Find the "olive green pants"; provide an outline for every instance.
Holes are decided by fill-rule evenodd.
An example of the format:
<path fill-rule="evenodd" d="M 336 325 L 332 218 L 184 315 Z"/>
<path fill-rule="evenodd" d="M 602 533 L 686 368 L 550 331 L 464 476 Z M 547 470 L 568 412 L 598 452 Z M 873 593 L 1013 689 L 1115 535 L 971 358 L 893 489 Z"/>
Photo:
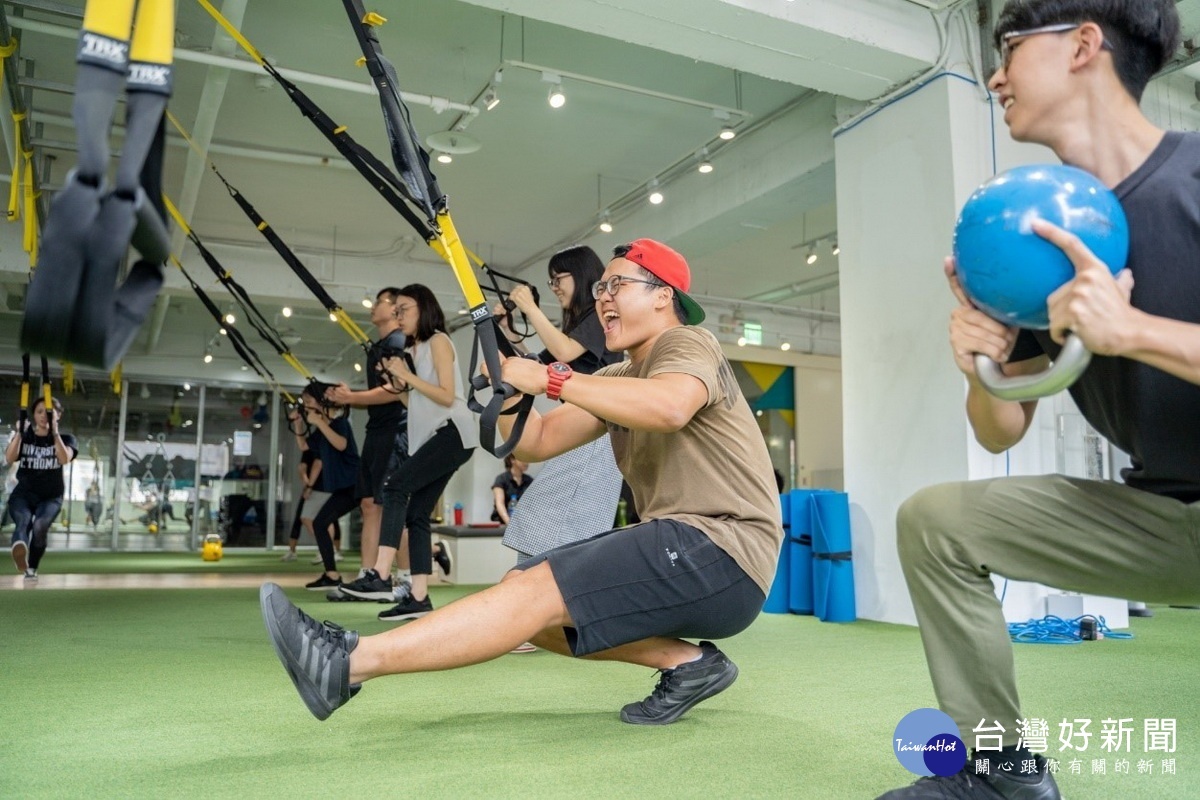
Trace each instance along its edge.
<path fill-rule="evenodd" d="M 1005 725 L 1004 744 L 1016 744 L 1015 721 L 1021 718 L 1010 639 L 991 575 L 1039 583 L 1064 590 L 1150 602 L 1190 604 L 1200 603 L 1200 502 L 1189 505 L 1120 484 L 1056 476 L 1014 477 L 936 485 L 917 492 L 900 507 L 897 520 L 899 556 L 916 612 L 931 677 L 940 708 L 955 720 L 965 737 L 984 720 Z"/>

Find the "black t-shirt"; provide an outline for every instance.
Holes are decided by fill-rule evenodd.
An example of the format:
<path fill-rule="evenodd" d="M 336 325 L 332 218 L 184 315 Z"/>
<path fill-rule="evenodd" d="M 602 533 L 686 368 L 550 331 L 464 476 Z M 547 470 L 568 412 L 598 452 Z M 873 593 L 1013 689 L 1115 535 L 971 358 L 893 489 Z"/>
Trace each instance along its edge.
<path fill-rule="evenodd" d="M 380 352 L 385 348 L 394 352 L 404 349 L 406 345 L 406 336 L 398 329 L 393 331 L 379 341 L 372 344 L 367 353 L 367 389 L 374 389 L 386 383 L 381 371 L 380 364 L 382 360 Z M 395 402 L 366 406 L 368 418 L 365 428 L 366 431 L 393 429 L 407 423 L 407 409 L 397 396 Z"/>
<path fill-rule="evenodd" d="M 593 307 L 588 309 L 580 320 L 569 330 L 563 331 L 567 336 L 577 342 L 585 348 L 584 352 L 568 364 L 574 371 L 590 375 L 601 367 L 622 361 L 622 354 L 613 352 L 606 349 L 603 329 Z M 547 348 L 538 354 L 539 360 L 546 365 L 557 360 Z"/>
<path fill-rule="evenodd" d="M 1094 356 L 1082 377 L 1070 389 L 1071 396 L 1091 426 L 1131 457 L 1132 465 L 1121 473 L 1130 486 L 1190 502 L 1200 500 L 1200 387 L 1143 363 L 1126 358 Z M 1200 325 L 1200 133 L 1169 132 L 1147 161 L 1114 189 L 1129 220 L 1130 250 L 1127 266 L 1135 277 L 1131 305 L 1149 314 Z M 1051 340 L 1047 331 L 1022 331 L 1010 361 L 1014 362 L 1046 354 L 1055 359 L 1061 348 Z"/>
<path fill-rule="evenodd" d="M 523 494 L 532 482 L 532 478 L 527 474 L 522 474 L 520 484 L 515 480 L 511 472 L 507 470 L 497 476 L 493 484 L 493 488 L 499 488 L 503 490 L 506 506 L 511 507 Z M 492 516 L 495 521 L 499 521 L 497 512 L 493 510 Z"/>
<path fill-rule="evenodd" d="M 23 431 L 18 459 L 17 486 L 14 491 L 24 490 L 44 499 L 58 498 L 64 495 L 63 465 L 59 463 L 55 452 L 54 439 L 52 435 L 38 436 L 31 428 Z M 62 441 L 71 454 L 71 461 L 77 456 L 78 450 L 75 437 L 68 434 L 60 434 Z"/>

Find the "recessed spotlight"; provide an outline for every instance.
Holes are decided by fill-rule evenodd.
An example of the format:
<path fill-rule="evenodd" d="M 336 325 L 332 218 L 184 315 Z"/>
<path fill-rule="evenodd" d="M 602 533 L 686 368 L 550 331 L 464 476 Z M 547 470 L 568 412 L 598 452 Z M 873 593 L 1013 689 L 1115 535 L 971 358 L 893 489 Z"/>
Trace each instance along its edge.
<path fill-rule="evenodd" d="M 658 182 L 656 178 L 650 182 L 649 187 L 648 201 L 654 205 L 660 205 L 664 200 L 664 195 L 658 188 Z"/>

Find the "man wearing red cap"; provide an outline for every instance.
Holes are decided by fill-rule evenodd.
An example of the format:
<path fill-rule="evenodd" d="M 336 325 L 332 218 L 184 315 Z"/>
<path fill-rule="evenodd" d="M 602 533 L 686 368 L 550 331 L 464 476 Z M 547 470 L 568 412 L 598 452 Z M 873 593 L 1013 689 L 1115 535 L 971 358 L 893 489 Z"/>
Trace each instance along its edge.
<path fill-rule="evenodd" d="M 714 335 L 694 325 L 705 319 L 703 310 L 687 293 L 692 279 L 685 258 L 659 241 L 640 239 L 617 248 L 601 279 L 592 287 L 608 350 L 625 351 L 630 359 L 590 374 L 574 375 L 568 366 L 515 358 L 504 361 L 503 379 L 525 394 L 545 394 L 563 404 L 544 416 L 532 411 L 514 455 L 524 460 L 542 461 L 609 433 L 620 470 L 632 489 L 643 522 L 558 548 L 519 564 L 500 584 L 447 606 L 407 626 L 367 638 L 312 619 L 290 604 L 279 587 L 267 583 L 260 594 L 264 617 L 275 649 L 310 711 L 323 720 L 358 691 L 362 682 L 382 675 L 451 668 L 490 660 L 527 641 L 562 655 L 628 662 L 662 671 L 652 695 L 623 707 L 620 719 L 631 724 L 672 724 L 694 705 L 724 690 L 737 678 L 738 668 L 709 640 L 694 644 L 685 639 L 719 639 L 739 633 L 758 616 L 773 576 L 782 539 L 781 516 L 771 464 L 761 433 Z M 511 432 L 511 416 L 500 417 L 505 437 Z"/>

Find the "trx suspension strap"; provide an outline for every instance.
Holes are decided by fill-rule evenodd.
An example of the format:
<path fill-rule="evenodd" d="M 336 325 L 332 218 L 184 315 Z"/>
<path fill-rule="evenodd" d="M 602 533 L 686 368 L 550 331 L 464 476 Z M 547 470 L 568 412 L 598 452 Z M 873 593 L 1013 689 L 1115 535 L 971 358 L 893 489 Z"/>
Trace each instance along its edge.
<path fill-rule="evenodd" d="M 163 199 L 168 211 L 177 224 L 196 248 L 207 265 L 219 281 L 232 295 L 242 311 L 244 317 L 262 338 L 267 341 L 282 359 L 308 381 L 313 382 L 317 380 L 290 350 L 280 333 L 269 323 L 261 311 L 254 303 L 246 291 L 221 264 L 195 233 L 169 198 L 164 195 Z M 182 271 L 182 267 L 177 259 L 171 258 Z M 221 325 L 225 325 L 218 313 L 218 320 Z"/>
<path fill-rule="evenodd" d="M 423 150 L 410 123 L 408 111 L 402 100 L 393 66 L 384 56 L 374 29 L 387 21 L 375 12 L 367 14 L 360 0 L 342 0 L 359 43 L 368 70 L 377 88 L 396 169 L 403 183 L 402 195 L 424 213 L 433 236 L 428 243 L 449 262 L 466 299 L 476 334 L 470 365 L 472 392 L 468 401 L 472 409 L 480 413 L 480 443 L 495 456 L 502 457 L 510 453 L 520 439 L 533 401 L 533 396 L 524 396 L 517 405 L 505 412 L 517 415 L 509 440 L 497 445 L 495 441 L 496 423 L 506 401 L 518 393 L 516 389 L 502 381 L 500 363 L 501 347 L 509 357 L 517 355 L 492 316 L 449 212 L 446 200 L 429 168 L 428 154 Z M 490 384 L 493 394 L 486 407 L 477 402 L 473 392 Z M 482 352 L 490 378 L 475 374 L 477 357 Z"/>
<path fill-rule="evenodd" d="M 411 210 L 403 198 L 405 191 L 404 185 L 385 164 L 350 136 L 346 127 L 337 124 L 297 86 L 283 76 L 208 0 L 196 0 L 232 38 L 243 48 L 248 55 L 276 80 L 303 115 L 311 121 L 334 147 L 427 242 L 434 237 L 428 225 Z"/>
<path fill-rule="evenodd" d="M 254 349 L 246 342 L 244 337 L 238 329 L 224 321 L 221 311 L 187 272 L 179 261 L 172 256 L 172 261 L 184 276 L 197 296 L 221 329 L 225 331 L 227 337 L 242 360 L 261 377 L 268 386 L 281 392 L 289 403 L 295 403 L 293 396 L 284 389 L 267 366 L 263 362 Z"/>
<path fill-rule="evenodd" d="M 281 75 L 242 34 L 206 0 L 197 0 L 222 28 L 269 74 L 279 83 L 304 116 L 312 122 L 335 148 L 454 270 L 471 310 L 477 333 L 475 347 L 482 341 L 494 395 L 486 409 L 471 396 L 468 402 L 472 409 L 481 413 L 481 438 L 485 447 L 495 454 L 506 455 L 519 439 L 533 399 L 524 397 L 514 411 L 518 416 L 510 441 L 499 447 L 494 445 L 496 419 L 505 400 L 516 392 L 500 380 L 498 347 L 505 347 L 505 355 L 515 355 L 487 308 L 481 290 L 470 269 L 468 258 L 483 267 L 483 261 L 467 251 L 458 238 L 448 214 L 440 217 L 437 208 L 444 207 L 444 198 L 428 170 L 428 159 L 415 140 L 407 119 L 407 112 L 397 90 L 389 88 L 386 94 L 393 99 L 389 102 L 382 98 L 389 134 L 408 133 L 404 138 L 393 134 L 393 157 L 410 150 L 414 156 L 397 164 L 400 172 L 415 181 L 428 181 L 433 190 L 411 187 L 352 137 L 296 86 Z M 386 63 L 373 33 L 366 29 L 371 38 L 359 37 L 364 49 L 364 61 L 371 68 L 373 79 L 377 72 L 386 83 L 387 78 L 381 63 Z M 347 12 L 359 31 L 366 16 L 359 5 L 354 9 L 347 5 Z M 419 174 L 401 165 L 416 164 L 418 151 L 424 157 Z M 475 375 L 471 386 L 477 390 L 488 385 L 487 379 Z M 409 207 L 408 202 L 422 209 L 428 221 L 421 220 Z M 231 193 L 250 217 L 243 199 L 230 187 Z M 472 362 L 470 372 L 474 374 L 476 365 Z M 376 14 L 371 21 L 383 21 Z M 389 62 L 386 69 L 395 74 Z"/>
<path fill-rule="evenodd" d="M 371 339 L 336 302 L 293 252 L 256 210 L 225 178 L 207 155 L 199 149 L 187 131 L 175 117 L 168 112 L 167 118 L 194 151 L 202 158 L 226 188 L 244 213 L 285 262 L 317 298 L 331 315 L 354 340 L 365 348 L 370 346 Z M 169 212 L 188 236 L 217 276 L 224 283 L 229 275 L 203 245 L 170 201 L 164 198 Z M 225 285 L 237 298 L 244 298 L 246 303 L 254 305 L 241 287 L 231 281 Z M 255 307 L 255 313 L 265 327 L 271 327 Z M 275 333 L 275 337 L 282 345 L 282 341 Z M 271 338 L 261 331 L 265 338 Z"/>
<path fill-rule="evenodd" d="M 22 355 L 23 373 L 20 396 L 20 407 L 18 413 L 19 424 L 17 429 L 23 433 L 27 421 L 31 401 L 30 378 L 30 354 L 26 353 Z M 51 385 L 48 363 L 46 357 L 40 357 L 41 367 L 42 391 L 44 404 L 48 414 L 53 409 Z"/>
<path fill-rule="evenodd" d="M 73 111 L 78 147 L 78 165 L 52 204 L 44 229 L 37 269 L 29 287 L 21 335 L 23 348 L 109 369 L 123 356 L 154 301 L 163 282 L 162 267 L 169 254 L 169 240 L 160 195 L 164 137 L 163 116 L 171 89 L 174 30 L 174 0 L 140 0 L 134 21 L 134 0 L 88 0 L 77 50 L 77 75 Z M 108 139 L 120 90 L 126 89 L 126 132 L 112 188 L 105 184 L 109 158 Z M 118 289 L 117 284 L 122 261 L 131 243 L 141 256 Z"/>

